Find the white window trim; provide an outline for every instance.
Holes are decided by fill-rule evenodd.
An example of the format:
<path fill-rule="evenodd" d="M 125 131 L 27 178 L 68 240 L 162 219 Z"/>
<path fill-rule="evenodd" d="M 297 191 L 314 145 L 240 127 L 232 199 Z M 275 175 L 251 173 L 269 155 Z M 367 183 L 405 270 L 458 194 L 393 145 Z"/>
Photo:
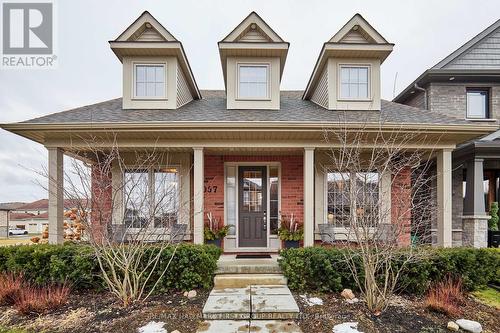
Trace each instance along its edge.
<path fill-rule="evenodd" d="M 467 120 L 474 121 L 496 121 L 496 119 L 492 119 L 490 116 L 491 112 L 490 94 L 490 90 L 489 88 L 479 87 L 475 87 L 474 86 L 466 88 L 466 115 L 465 119 Z M 481 117 L 473 116 L 469 115 L 469 106 L 468 104 L 469 92 L 480 92 L 478 91 L 486 92 L 486 105 L 485 113 L 484 117 L 480 116 Z"/>
<path fill-rule="evenodd" d="M 140 169 L 140 166 L 126 166 L 124 170 L 121 173 L 122 179 L 122 210 L 121 223 L 124 223 L 125 213 L 126 207 L 125 196 L 123 195 L 123 191 L 125 190 L 123 182 L 125 181 L 125 174 L 128 172 L 134 172 L 134 170 Z M 182 191 L 180 171 L 181 166 L 177 164 L 172 165 L 166 165 L 160 166 L 160 168 L 173 168 L 177 169 L 177 191 L 179 205 L 181 202 L 181 195 Z M 143 169 L 146 171 L 147 169 L 148 179 L 148 190 L 151 196 L 153 190 L 152 189 L 154 185 L 154 172 L 159 168 L 157 167 L 150 167 Z M 146 228 L 127 227 L 126 231 L 130 233 L 136 233 Z M 156 230 L 164 232 L 168 228 L 160 227 L 154 227 L 154 224 L 145 229 L 150 230 Z M 181 224 L 180 222 L 181 218 L 180 207 L 178 207 L 177 218 L 177 223 Z"/>
<path fill-rule="evenodd" d="M 167 62 L 154 62 L 143 61 L 139 62 L 132 62 L 132 100 L 168 100 L 167 91 L 168 93 L 167 80 L 168 77 L 167 72 Z M 136 84 L 137 86 L 136 80 L 137 66 L 162 66 L 164 69 L 164 87 L 165 87 L 163 96 L 148 96 L 150 97 L 142 96 L 137 96 L 136 91 Z"/>
<path fill-rule="evenodd" d="M 339 101 L 373 101 L 372 94 L 371 70 L 371 64 L 361 63 L 344 63 L 338 64 L 337 75 L 337 96 Z M 353 67 L 358 67 L 367 68 L 368 70 L 367 85 L 368 83 L 367 92 L 367 98 L 355 98 L 343 97 L 341 94 L 341 72 L 342 68 L 351 68 Z"/>
<path fill-rule="evenodd" d="M 236 100 L 247 101 L 271 101 L 271 63 L 249 62 L 243 62 L 241 63 L 237 63 L 236 74 Z M 240 97 L 240 78 L 239 80 L 240 72 L 240 67 L 267 67 L 266 97 L 262 98 L 258 97 L 254 98 L 250 97 Z"/>
<path fill-rule="evenodd" d="M 323 222 L 321 223 L 328 224 L 328 219 L 328 172 L 325 168 L 324 174 L 323 199 Z M 379 174 L 380 180 L 381 182 L 379 190 L 379 200 L 383 201 L 383 192 L 382 188 L 388 184 L 382 184 L 383 181 L 385 183 L 385 174 Z M 335 226 L 334 231 L 340 234 L 349 232 L 349 228 L 342 226 Z M 368 229 L 369 234 L 375 232 L 375 229 L 376 228 L 372 227 Z M 389 223 L 385 220 L 380 219 L 379 223 Z M 345 236 L 341 235 L 339 239 L 345 240 Z M 389 210 L 390 208 L 390 202 L 389 204 Z M 390 216 L 390 210 L 388 214 Z"/>

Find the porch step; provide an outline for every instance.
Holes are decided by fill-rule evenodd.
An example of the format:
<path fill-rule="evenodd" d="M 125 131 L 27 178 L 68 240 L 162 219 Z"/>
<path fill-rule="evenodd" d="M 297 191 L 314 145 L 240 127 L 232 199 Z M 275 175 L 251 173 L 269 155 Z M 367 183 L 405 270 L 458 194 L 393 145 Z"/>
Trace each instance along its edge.
<path fill-rule="evenodd" d="M 282 274 L 272 274 L 252 273 L 238 274 L 217 274 L 214 278 L 214 288 L 220 289 L 229 288 L 244 288 L 253 285 L 287 285 L 287 281 L 286 277 Z"/>
<path fill-rule="evenodd" d="M 237 259 L 233 256 L 225 255 L 227 256 L 221 256 L 217 263 L 217 267 L 216 274 L 281 274 L 282 272 L 277 261 L 277 256 L 273 256 L 272 258 L 268 259 Z"/>

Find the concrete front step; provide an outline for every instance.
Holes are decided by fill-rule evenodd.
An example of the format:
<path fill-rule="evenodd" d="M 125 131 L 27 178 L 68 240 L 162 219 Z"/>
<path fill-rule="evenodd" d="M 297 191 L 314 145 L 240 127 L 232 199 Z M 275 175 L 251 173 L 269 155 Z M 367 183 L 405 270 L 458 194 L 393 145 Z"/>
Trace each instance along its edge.
<path fill-rule="evenodd" d="M 229 288 L 244 288 L 253 285 L 287 285 L 287 279 L 281 274 L 219 274 L 214 277 L 214 288 L 218 289 Z"/>
<path fill-rule="evenodd" d="M 236 259 L 235 256 L 225 255 L 218 260 L 216 274 L 279 274 L 282 272 L 277 261 L 277 256 L 273 256 L 272 258 L 268 259 Z"/>

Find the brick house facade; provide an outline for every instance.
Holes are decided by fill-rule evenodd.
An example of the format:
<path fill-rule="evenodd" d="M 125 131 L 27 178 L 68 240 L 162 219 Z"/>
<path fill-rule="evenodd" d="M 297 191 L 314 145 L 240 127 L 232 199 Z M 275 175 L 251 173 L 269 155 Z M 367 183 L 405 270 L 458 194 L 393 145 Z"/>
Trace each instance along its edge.
<path fill-rule="evenodd" d="M 314 246 L 319 239 L 319 225 L 334 224 L 334 214 L 361 215 L 368 209 L 377 212 L 382 204 L 390 208 L 389 221 L 378 219 L 373 227 L 378 230 L 382 222 L 388 225 L 396 221 L 408 228 L 398 241 L 406 245 L 410 243 L 412 182 L 410 169 L 395 175 L 377 174 L 375 187 L 365 176 L 364 183 L 372 186 L 370 206 L 330 202 L 329 187 L 345 188 L 351 181 L 358 182 L 360 174 L 377 173 L 373 170 L 360 170 L 345 183 L 329 178 L 325 168 L 330 152 L 341 147 L 341 140 L 331 133 L 362 133 L 363 137 L 359 157 L 379 148 L 378 138 L 389 135 L 407 148 L 428 154 L 436 163 L 436 211 L 437 245 L 452 246 L 452 174 L 451 151 L 459 144 L 489 133 L 498 127 L 486 122 L 478 123 L 421 109 L 421 99 L 414 107 L 381 99 L 381 66 L 395 47 L 359 14 L 355 15 L 323 45 L 304 91 L 284 91 L 280 85 L 290 45 L 256 13 L 252 12 L 218 44 L 225 90 L 199 90 L 183 44 L 148 12 L 144 13 L 109 44 L 123 68 L 123 97 L 18 123 L 1 125 L 7 130 L 44 145 L 48 150 L 49 196 L 49 243 L 63 242 L 64 154 L 98 166 L 102 157 L 117 149 L 126 156 L 118 168 L 114 166 L 104 172 L 92 171 L 91 220 L 99 222 L 96 233 L 106 237 L 106 230 L 121 230 L 122 240 L 138 235 L 137 225 L 163 232 L 162 236 L 169 237 L 174 229 L 185 230 L 182 240 L 203 244 L 207 213 L 211 213 L 224 224 L 238 229 L 224 239 L 224 250 L 235 252 L 277 252 L 282 244 L 275 233 L 280 213 L 294 216 L 303 226 L 303 246 Z M 127 172 L 139 174 L 138 179 L 146 190 L 138 195 L 152 205 L 161 205 L 161 214 L 146 216 L 152 209 L 138 209 L 124 200 Z M 132 155 L 153 154 L 158 163 L 153 167 L 137 168 Z M 154 190 L 161 179 L 172 192 L 167 203 L 155 201 Z M 92 158 L 89 141 L 96 142 L 103 154 Z M 347 220 L 340 221 L 340 229 L 348 229 Z M 384 186 L 388 189 L 381 197 L 378 190 Z M 355 173 L 341 168 L 334 173 Z"/>

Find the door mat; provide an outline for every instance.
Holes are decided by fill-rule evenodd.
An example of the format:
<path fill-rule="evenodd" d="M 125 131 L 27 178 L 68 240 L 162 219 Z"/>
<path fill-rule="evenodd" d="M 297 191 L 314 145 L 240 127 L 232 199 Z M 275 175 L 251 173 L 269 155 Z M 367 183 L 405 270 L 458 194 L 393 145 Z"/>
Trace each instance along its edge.
<path fill-rule="evenodd" d="M 267 254 L 238 254 L 237 256 L 236 254 L 236 259 L 271 259 L 271 255 Z"/>

